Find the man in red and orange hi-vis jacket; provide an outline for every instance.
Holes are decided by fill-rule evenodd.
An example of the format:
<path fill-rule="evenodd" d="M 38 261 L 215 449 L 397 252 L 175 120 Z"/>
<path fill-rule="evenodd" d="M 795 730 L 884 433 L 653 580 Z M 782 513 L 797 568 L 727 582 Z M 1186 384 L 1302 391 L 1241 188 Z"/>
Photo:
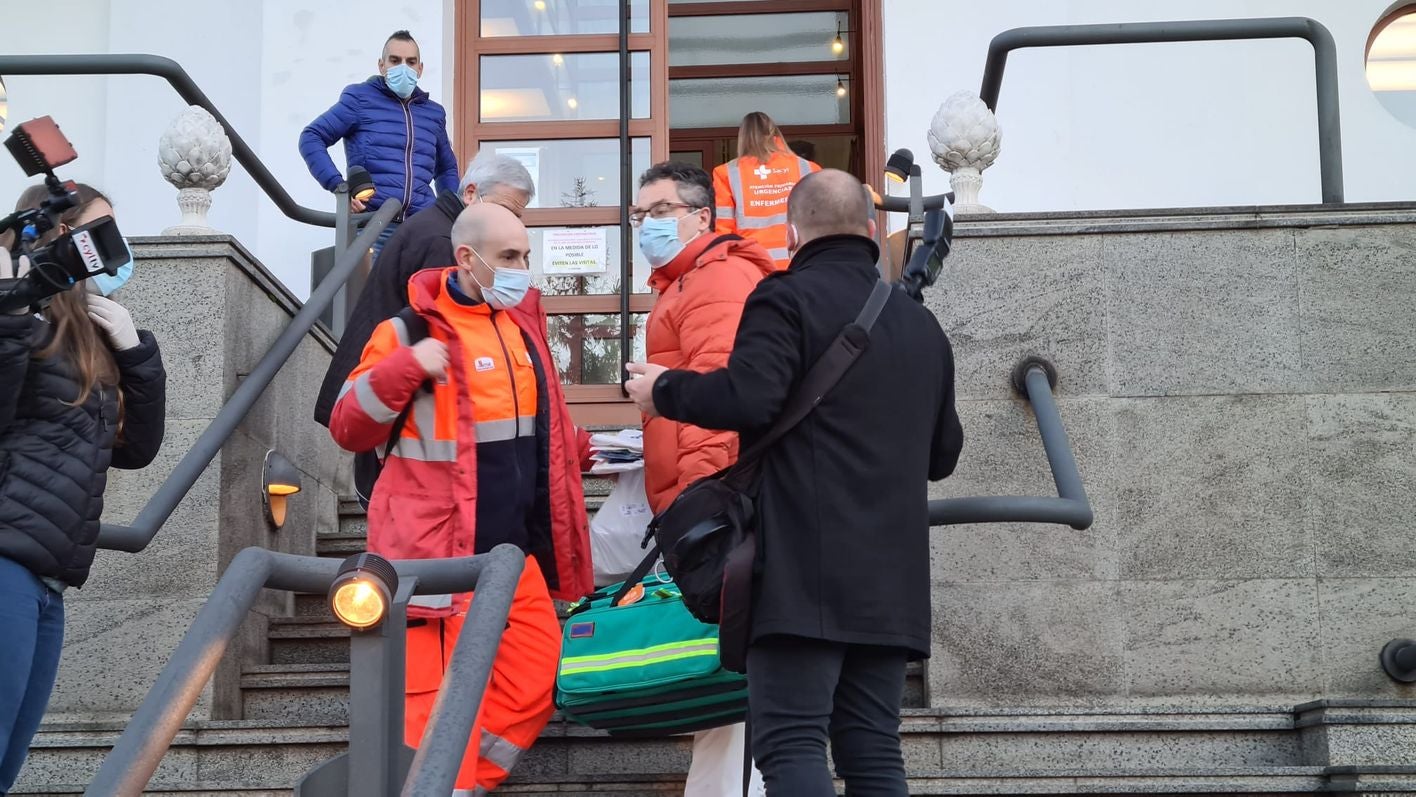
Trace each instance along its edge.
<path fill-rule="evenodd" d="M 384 464 L 369 503 L 369 550 L 391 559 L 454 557 L 486 552 L 498 544 L 514 544 L 529 555 L 457 784 L 459 793 L 480 794 L 497 787 L 553 715 L 553 691 L 560 649 L 560 630 L 551 598 L 575 599 L 593 590 L 588 531 L 580 478 L 586 439 L 572 424 L 547 342 L 546 319 L 528 271 L 529 239 L 523 224 L 507 209 L 491 204 L 474 204 L 460 213 L 451 231 L 456 266 L 420 271 L 409 282 L 410 305 L 427 323 L 428 337 L 412 343 L 402 318 L 391 318 L 377 326 L 333 411 L 329 430 L 338 444 L 351 451 L 384 450 L 400 412 L 411 404 L 411 411 Z M 419 743 L 472 595 L 417 596 L 409 608 L 405 737 L 412 747 Z"/>
<path fill-rule="evenodd" d="M 805 176 L 821 169 L 816 163 L 796 155 L 789 149 L 776 125 L 764 112 L 753 112 L 745 116 L 740 126 L 737 158 L 715 168 L 713 174 L 713 188 L 716 201 L 716 232 L 723 234 L 735 233 L 758 243 L 767 250 L 780 271 L 791 263 L 787 245 L 787 199 L 793 187 Z"/>

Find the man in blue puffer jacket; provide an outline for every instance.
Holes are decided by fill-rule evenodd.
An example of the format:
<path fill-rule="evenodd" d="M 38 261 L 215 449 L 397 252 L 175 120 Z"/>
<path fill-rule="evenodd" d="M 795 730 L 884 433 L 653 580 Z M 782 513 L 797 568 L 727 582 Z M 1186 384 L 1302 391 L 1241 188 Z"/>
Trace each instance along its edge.
<path fill-rule="evenodd" d="M 407 30 L 398 30 L 386 40 L 378 66 L 380 74 L 345 88 L 336 104 L 301 132 L 299 149 L 312 175 L 325 189 L 333 191 L 344 179 L 328 154 L 328 148 L 343 138 L 347 164 L 366 167 L 372 178 L 377 192 L 367 203 L 350 199 L 353 212 L 377 209 L 387 197 L 397 197 L 405 208 L 385 229 L 374 246 L 375 257 L 401 220 L 434 203 L 437 192 L 429 186 L 435 179 L 438 189 L 456 192 L 460 173 L 448 138 L 445 109 L 415 85 L 424 68 L 417 44 Z"/>

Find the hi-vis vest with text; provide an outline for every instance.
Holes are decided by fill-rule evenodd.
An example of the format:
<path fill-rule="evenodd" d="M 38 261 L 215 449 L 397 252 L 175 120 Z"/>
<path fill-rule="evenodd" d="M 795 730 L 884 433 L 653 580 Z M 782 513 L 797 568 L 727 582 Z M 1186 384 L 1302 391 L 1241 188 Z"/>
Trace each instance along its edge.
<path fill-rule="evenodd" d="M 752 156 L 741 157 L 716 167 L 713 174 L 718 233 L 734 233 L 756 241 L 766 249 L 779 270 L 786 268 L 790 261 L 787 249 L 787 199 L 792 189 L 803 177 L 821 169 L 817 164 L 789 152 L 778 151 L 765 163 Z"/>

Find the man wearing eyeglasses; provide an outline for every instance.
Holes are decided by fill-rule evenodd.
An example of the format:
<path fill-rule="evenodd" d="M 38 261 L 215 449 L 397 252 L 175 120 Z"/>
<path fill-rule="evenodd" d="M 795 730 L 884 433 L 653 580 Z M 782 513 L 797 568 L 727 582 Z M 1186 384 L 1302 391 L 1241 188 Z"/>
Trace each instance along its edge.
<path fill-rule="evenodd" d="M 639 246 L 653 270 L 648 282 L 659 296 L 647 323 L 647 360 L 670 369 L 708 371 L 726 367 L 745 300 L 763 277 L 776 269 L 774 260 L 761 245 L 734 234 L 714 234 L 715 209 L 713 182 L 708 172 L 686 163 L 665 161 L 642 174 L 636 205 L 630 209 L 630 221 L 639 231 Z M 666 508 L 687 485 L 730 465 L 737 458 L 738 444 L 736 433 L 708 430 L 659 417 L 643 419 L 646 494 L 655 514 Z M 739 724 L 696 733 L 693 759 L 685 790 L 686 797 L 735 797 L 742 794 L 744 727 Z M 760 774 L 753 772 L 753 794 L 763 794 Z"/>

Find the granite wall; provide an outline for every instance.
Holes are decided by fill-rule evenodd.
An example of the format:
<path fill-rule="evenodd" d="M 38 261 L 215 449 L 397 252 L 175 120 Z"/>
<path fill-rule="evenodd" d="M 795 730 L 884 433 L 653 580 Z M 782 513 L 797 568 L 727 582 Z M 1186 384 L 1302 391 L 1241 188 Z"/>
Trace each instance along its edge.
<path fill-rule="evenodd" d="M 1008 371 L 1024 354 L 1046 355 L 1059 369 L 1058 402 L 1097 516 L 1092 529 L 999 524 L 935 529 L 933 544 L 935 654 L 929 666 L 929 696 L 933 706 L 1029 706 L 1293 705 L 1315 698 L 1413 698 L 1416 689 L 1392 683 L 1378 668 L 1378 650 L 1392 637 L 1416 637 L 1416 359 L 1416 207 L 1281 208 L 960 218 L 953 255 L 927 299 L 954 342 L 966 447 L 956 476 L 934 487 L 935 497 L 989 494 L 1056 494 L 1029 407 L 1009 391 Z"/>
<path fill-rule="evenodd" d="M 295 553 L 312 553 L 315 532 L 337 525 L 337 494 L 349 492 L 346 459 L 312 418 L 312 401 L 330 359 L 334 342 L 319 332 L 308 335 L 257 405 L 149 547 L 140 554 L 100 551 L 88 586 L 66 594 L 67 625 L 64 655 L 47 722 L 81 721 L 124 717 L 137 707 L 231 558 L 243 547 L 254 545 Z M 151 329 L 160 343 L 168 374 L 167 436 L 157 461 L 140 472 L 111 471 L 103 520 L 122 524 L 132 520 L 299 308 L 295 298 L 237 242 L 228 236 L 130 239 L 138 262 L 131 282 L 114 297 L 128 307 L 139 327 Z M 266 615 L 286 612 L 290 596 L 265 593 L 192 716 L 199 719 L 232 717 L 239 708 L 238 679 L 242 662 L 263 660 Z M 270 448 L 279 450 L 302 470 L 303 491 L 291 498 L 286 527 L 276 532 L 264 520 L 260 493 L 261 463 Z"/>

